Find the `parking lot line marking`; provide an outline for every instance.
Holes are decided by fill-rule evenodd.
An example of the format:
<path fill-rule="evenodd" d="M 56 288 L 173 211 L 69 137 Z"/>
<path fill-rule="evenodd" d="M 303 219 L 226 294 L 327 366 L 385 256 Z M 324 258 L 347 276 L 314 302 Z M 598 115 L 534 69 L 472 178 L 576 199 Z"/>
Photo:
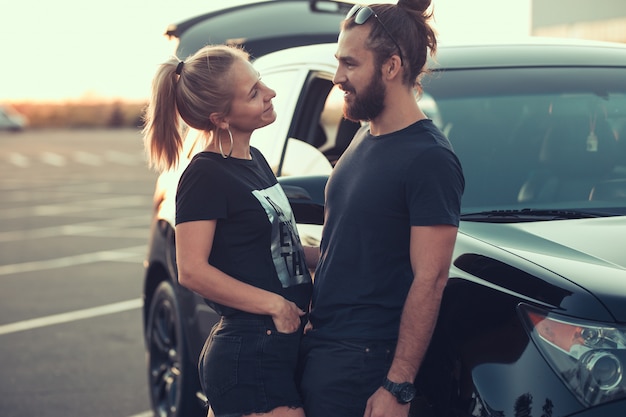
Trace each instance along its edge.
<path fill-rule="evenodd" d="M 16 152 L 12 152 L 9 156 L 9 162 L 16 166 L 21 168 L 25 168 L 30 166 L 30 162 L 29 158 L 21 154 Z"/>
<path fill-rule="evenodd" d="M 139 216 L 129 216 L 78 223 L 44 227 L 26 230 L 17 230 L 4 232 L 0 232 L 0 242 L 21 241 L 38 239 L 59 236 L 69 236 L 86 235 L 97 236 L 103 233 L 113 233 L 117 236 L 140 237 L 147 236 L 147 226 L 138 234 L 131 229 L 141 224 L 146 223 L 146 214 Z"/>
<path fill-rule="evenodd" d="M 56 153 L 50 152 L 46 151 L 48 152 L 43 152 L 41 155 L 41 159 L 43 163 L 57 167 L 61 167 L 65 165 L 66 165 L 66 158 L 62 155 Z"/>
<path fill-rule="evenodd" d="M 8 324 L 0 326 L 0 335 L 12 333 L 74 321 L 136 309 L 142 307 L 144 301 L 140 298 L 130 300 L 91 308 L 37 318 Z"/>
<path fill-rule="evenodd" d="M 129 258 L 137 257 L 139 253 L 143 253 L 147 248 L 144 244 L 139 246 L 128 247 L 114 250 L 94 252 L 71 256 L 55 258 L 54 259 L 13 264 L 4 265 L 0 265 L 0 276 L 5 275 L 27 272 L 61 268 L 84 264 L 107 261 L 123 261 Z"/>
<path fill-rule="evenodd" d="M 83 164 L 93 166 L 102 166 L 103 164 L 102 158 L 98 155 L 91 153 L 83 151 L 75 151 L 73 155 L 74 161 Z"/>
<path fill-rule="evenodd" d="M 17 207 L 0 210 L 0 218 L 6 219 L 17 218 L 23 218 L 35 216 L 69 216 L 74 213 L 91 212 L 99 211 L 108 209 L 125 208 L 143 207 L 148 215 L 152 206 L 152 195 L 127 195 L 125 196 L 107 197 L 101 198 L 101 197 L 78 201 L 74 201 L 70 203 L 33 205 L 25 207 Z"/>
<path fill-rule="evenodd" d="M 141 164 L 146 164 L 147 162 L 145 153 L 143 151 L 135 154 L 130 154 L 126 152 L 125 153 L 117 151 L 111 150 L 107 150 L 104 154 L 104 158 L 109 162 L 130 166 Z"/>

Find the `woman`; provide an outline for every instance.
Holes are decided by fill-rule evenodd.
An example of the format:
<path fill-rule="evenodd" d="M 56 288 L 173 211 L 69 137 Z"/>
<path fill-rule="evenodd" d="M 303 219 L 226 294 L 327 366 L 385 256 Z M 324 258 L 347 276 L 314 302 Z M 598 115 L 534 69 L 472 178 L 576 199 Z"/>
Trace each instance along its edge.
<path fill-rule="evenodd" d="M 152 99 L 146 114 L 145 141 L 152 165 L 164 170 L 176 166 L 182 147 L 179 119 L 200 132 L 206 148 L 194 156 L 180 179 L 176 200 L 176 251 L 180 284 L 199 294 L 222 316 L 205 343 L 199 362 L 201 384 L 211 406 L 209 415 L 218 417 L 257 414 L 284 417 L 305 417 L 294 379 L 298 347 L 311 291 L 311 279 L 288 200 L 261 152 L 249 145 L 252 131 L 274 122 L 276 116 L 272 104 L 275 93 L 263 83 L 243 50 L 226 46 L 206 46 L 184 62 L 173 59 L 159 67 L 154 79 Z"/>

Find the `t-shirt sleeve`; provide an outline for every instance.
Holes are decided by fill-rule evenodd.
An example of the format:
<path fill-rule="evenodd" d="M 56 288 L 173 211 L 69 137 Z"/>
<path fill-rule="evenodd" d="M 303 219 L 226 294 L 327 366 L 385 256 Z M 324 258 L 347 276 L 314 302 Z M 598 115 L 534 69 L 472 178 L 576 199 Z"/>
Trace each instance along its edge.
<path fill-rule="evenodd" d="M 410 212 L 410 221 L 412 226 L 429 226 L 443 224 L 459 226 L 461 199 L 464 189 L 464 179 L 460 162 L 453 152 L 443 147 L 434 147 L 412 162 L 408 170 L 407 183 L 407 202 Z"/>
<path fill-rule="evenodd" d="M 210 164 L 203 161 L 192 161 L 182 175 L 178 185 L 176 197 L 176 224 L 193 221 L 204 220 L 213 220 L 227 217 L 227 196 L 221 191 L 222 183 L 216 179 L 221 177 L 212 169 Z"/>

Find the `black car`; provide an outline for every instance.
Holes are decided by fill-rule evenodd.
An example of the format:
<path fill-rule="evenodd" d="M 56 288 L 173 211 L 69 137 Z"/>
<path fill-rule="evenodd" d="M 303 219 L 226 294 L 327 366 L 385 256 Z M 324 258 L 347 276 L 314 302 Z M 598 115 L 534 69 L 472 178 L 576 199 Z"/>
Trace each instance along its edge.
<path fill-rule="evenodd" d="M 623 417 L 626 412 L 626 181 L 626 46 L 613 44 L 531 39 L 511 44 L 441 46 L 431 73 L 424 78 L 420 105 L 450 139 L 463 165 L 466 181 L 461 224 L 437 326 L 426 360 L 415 382 L 420 392 L 411 413 L 436 416 L 579 416 Z M 336 45 L 323 43 L 269 53 L 254 62 L 267 84 L 279 92 L 274 103 L 279 117 L 275 123 L 254 133 L 253 140 L 272 164 L 291 201 L 303 240 L 315 244 L 323 222 L 324 186 L 333 164 L 360 125 L 341 119 L 341 92 L 332 83 Z M 172 202 L 179 171 L 162 175 L 155 194 L 155 213 L 145 277 L 144 317 L 150 388 L 154 410 L 159 415 L 205 415 L 193 398 L 200 395 L 195 364 L 203 343 L 217 317 L 200 297 L 177 285 Z M 336 17 L 338 26 L 344 5 L 339 5 Z"/>

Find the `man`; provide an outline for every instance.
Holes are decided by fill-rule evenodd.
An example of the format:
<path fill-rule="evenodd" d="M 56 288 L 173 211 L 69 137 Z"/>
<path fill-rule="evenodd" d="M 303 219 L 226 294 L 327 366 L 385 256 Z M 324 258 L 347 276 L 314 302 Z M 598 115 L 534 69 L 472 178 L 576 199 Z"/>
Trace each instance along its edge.
<path fill-rule="evenodd" d="M 309 323 L 301 351 L 301 387 L 307 417 L 350 417 L 407 416 L 415 391 L 413 383 L 430 342 L 447 278 L 457 231 L 464 180 L 460 165 L 447 140 L 419 108 L 415 94 L 418 78 L 424 70 L 428 50 L 436 51 L 436 37 L 428 24 L 430 0 L 402 1 L 397 5 L 379 4 L 368 7 L 356 6 L 348 13 L 339 36 L 337 52 L 338 67 L 334 81 L 345 91 L 344 114 L 347 119 L 369 121 L 369 126 L 360 130 L 332 172 L 326 190 L 326 214 Z"/>

